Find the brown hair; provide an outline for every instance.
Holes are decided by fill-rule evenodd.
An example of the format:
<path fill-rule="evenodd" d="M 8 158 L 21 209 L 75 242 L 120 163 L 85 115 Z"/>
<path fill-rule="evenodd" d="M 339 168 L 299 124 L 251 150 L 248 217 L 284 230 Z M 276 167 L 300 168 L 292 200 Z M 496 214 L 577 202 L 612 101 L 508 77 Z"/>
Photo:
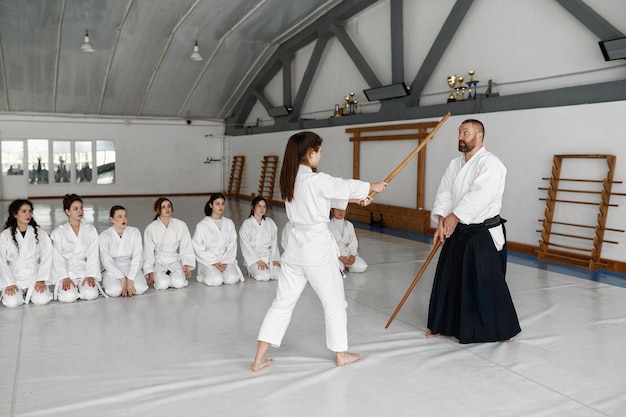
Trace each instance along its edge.
<path fill-rule="evenodd" d="M 262 201 L 266 203 L 266 207 L 268 203 L 266 199 L 262 196 L 257 196 L 252 200 L 251 205 L 251 209 L 249 217 L 252 217 L 254 214 L 254 210 L 258 204 Z M 262 218 L 265 219 L 265 215 L 263 215 Z"/>
<path fill-rule="evenodd" d="M 300 163 L 305 162 L 309 150 L 319 151 L 322 144 L 322 139 L 315 133 L 306 131 L 292 135 L 289 139 L 286 147 L 281 170 L 279 183 L 281 193 L 283 200 L 288 202 L 293 201 L 295 181 Z"/>
<path fill-rule="evenodd" d="M 72 204 L 77 201 L 81 203 L 82 204 L 83 203 L 81 197 L 76 194 L 66 194 L 63 199 L 63 206 L 64 210 L 69 210 Z"/>
<path fill-rule="evenodd" d="M 160 216 L 161 212 L 161 207 L 162 203 L 166 201 L 169 202 L 172 208 L 172 214 L 174 210 L 174 208 L 172 202 L 167 198 L 163 197 L 159 197 L 156 201 L 154 205 L 154 209 L 156 213 L 156 214 L 153 219 L 154 220 L 155 220 Z"/>

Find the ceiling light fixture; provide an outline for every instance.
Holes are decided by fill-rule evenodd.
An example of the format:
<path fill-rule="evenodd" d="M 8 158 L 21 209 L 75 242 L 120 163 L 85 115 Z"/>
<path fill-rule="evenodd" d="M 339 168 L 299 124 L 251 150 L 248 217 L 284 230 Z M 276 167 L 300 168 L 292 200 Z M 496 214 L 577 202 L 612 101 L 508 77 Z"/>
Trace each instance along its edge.
<path fill-rule="evenodd" d="M 203 58 L 199 52 L 198 43 L 196 39 L 192 54 L 190 55 L 191 60 L 196 61 L 202 61 L 203 59 Z"/>
<path fill-rule="evenodd" d="M 89 35 L 87 29 L 85 34 L 84 41 L 80 48 L 82 52 L 94 52 L 95 50 L 92 44 L 91 43 Z"/>

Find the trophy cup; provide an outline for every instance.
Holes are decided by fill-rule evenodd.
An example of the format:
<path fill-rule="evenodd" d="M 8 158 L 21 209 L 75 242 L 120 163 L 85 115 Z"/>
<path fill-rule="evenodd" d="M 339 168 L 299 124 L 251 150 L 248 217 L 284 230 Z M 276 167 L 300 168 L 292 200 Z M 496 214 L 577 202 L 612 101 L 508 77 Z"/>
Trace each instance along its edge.
<path fill-rule="evenodd" d="M 468 99 L 476 99 L 477 95 L 476 91 L 477 85 L 479 81 L 474 78 L 475 73 L 474 69 L 467 72 L 469 73 L 470 78 L 467 82 L 468 86 Z"/>
<path fill-rule="evenodd" d="M 448 76 L 447 81 L 448 84 L 450 88 L 450 93 L 447 100 L 448 103 L 456 101 L 456 97 L 455 90 L 454 88 L 457 82 L 457 78 L 456 75 L 452 75 L 454 76 Z"/>
<path fill-rule="evenodd" d="M 464 78 L 459 76 L 457 76 L 457 81 L 458 85 L 459 86 L 455 87 L 456 93 L 456 101 L 463 101 L 465 98 L 465 92 L 466 88 L 463 84 Z"/>

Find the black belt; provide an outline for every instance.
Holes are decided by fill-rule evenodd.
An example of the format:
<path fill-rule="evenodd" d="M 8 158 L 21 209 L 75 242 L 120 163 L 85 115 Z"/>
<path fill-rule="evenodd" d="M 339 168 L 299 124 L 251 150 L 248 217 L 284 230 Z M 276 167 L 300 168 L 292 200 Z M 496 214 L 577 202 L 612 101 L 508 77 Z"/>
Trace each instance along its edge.
<path fill-rule="evenodd" d="M 462 233 L 469 233 L 480 230 L 489 229 L 503 224 L 507 221 L 498 215 L 493 217 L 485 220 L 481 223 L 466 224 L 458 223 L 456 229 L 457 230 Z"/>

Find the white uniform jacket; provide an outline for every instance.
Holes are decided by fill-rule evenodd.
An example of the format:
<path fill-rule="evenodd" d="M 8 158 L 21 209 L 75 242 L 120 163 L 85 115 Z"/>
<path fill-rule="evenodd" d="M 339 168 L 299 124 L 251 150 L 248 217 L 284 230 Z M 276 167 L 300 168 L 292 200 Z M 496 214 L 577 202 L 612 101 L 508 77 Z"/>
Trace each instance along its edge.
<path fill-rule="evenodd" d="M 18 247 L 14 242 L 10 227 L 0 232 L 0 291 L 11 285 L 16 285 L 21 289 L 28 289 L 37 281 L 44 281 L 48 286 L 55 282 L 52 272 L 53 247 L 49 235 L 40 228 L 37 228 L 37 238 L 35 234 L 35 229 L 29 225 L 24 236 L 17 230 L 15 236 Z"/>
<path fill-rule="evenodd" d="M 455 214 L 463 224 L 473 224 L 480 223 L 495 216 L 500 214 L 507 170 L 501 161 L 483 147 L 465 163 L 464 154 L 451 161 L 439 185 L 431 215 L 434 221 L 438 222 L 439 216 L 445 217 L 451 213 Z M 499 226 L 489 229 L 496 247 L 501 247 L 504 242 L 503 227 Z"/>
<path fill-rule="evenodd" d="M 278 246 L 278 229 L 274 221 L 270 218 L 266 218 L 259 224 L 254 216 L 250 216 L 242 224 L 239 231 L 239 239 L 242 253 L 246 267 L 250 266 L 261 260 L 269 265 L 273 261 L 280 261 L 280 254 Z"/>
<path fill-rule="evenodd" d="M 358 242 L 353 224 L 346 220 L 341 220 L 331 219 L 329 226 L 339 248 L 340 256 L 348 257 L 352 255 L 358 256 Z"/>
<path fill-rule="evenodd" d="M 309 166 L 300 165 L 297 175 L 294 190 L 294 199 L 290 202 L 285 202 L 286 210 L 290 223 L 286 231 L 288 244 L 282 257 L 282 262 L 286 262 L 296 265 L 318 265 L 336 261 L 339 255 L 337 245 L 328 225 L 329 221 L 329 214 L 332 200 L 364 199 L 369 194 L 369 183 L 357 180 L 336 178 L 323 173 L 314 173 Z"/>
<path fill-rule="evenodd" d="M 53 258 L 54 267 L 61 278 L 68 277 L 74 281 L 88 277 L 92 277 L 97 281 L 101 281 L 101 271 L 98 242 L 98 234 L 96 229 L 93 225 L 81 222 L 78 235 L 75 234 L 69 222 L 55 228 L 50 236 L 57 251 L 62 256 Z"/>
<path fill-rule="evenodd" d="M 126 226 L 121 238 L 112 226 L 100 234 L 99 239 L 99 245 L 101 261 L 106 275 L 112 278 L 120 279 L 125 277 L 132 280 L 141 272 L 142 264 L 142 253 L 143 251 L 142 238 L 140 231 L 136 227 Z"/>
<path fill-rule="evenodd" d="M 173 264 L 180 265 L 179 268 L 186 264 L 191 269 L 195 269 L 196 261 L 190 234 L 186 223 L 175 218 L 171 218 L 167 228 L 159 218 L 148 225 L 144 231 L 144 254 L 143 271 L 145 275 L 154 272 L 154 266 L 157 262 L 166 267 L 172 266 Z"/>
<path fill-rule="evenodd" d="M 208 267 L 218 262 L 226 264 L 237 264 L 237 235 L 234 223 L 231 219 L 222 217 L 220 230 L 214 220 L 207 216 L 197 224 L 192 240 L 198 262 Z"/>

